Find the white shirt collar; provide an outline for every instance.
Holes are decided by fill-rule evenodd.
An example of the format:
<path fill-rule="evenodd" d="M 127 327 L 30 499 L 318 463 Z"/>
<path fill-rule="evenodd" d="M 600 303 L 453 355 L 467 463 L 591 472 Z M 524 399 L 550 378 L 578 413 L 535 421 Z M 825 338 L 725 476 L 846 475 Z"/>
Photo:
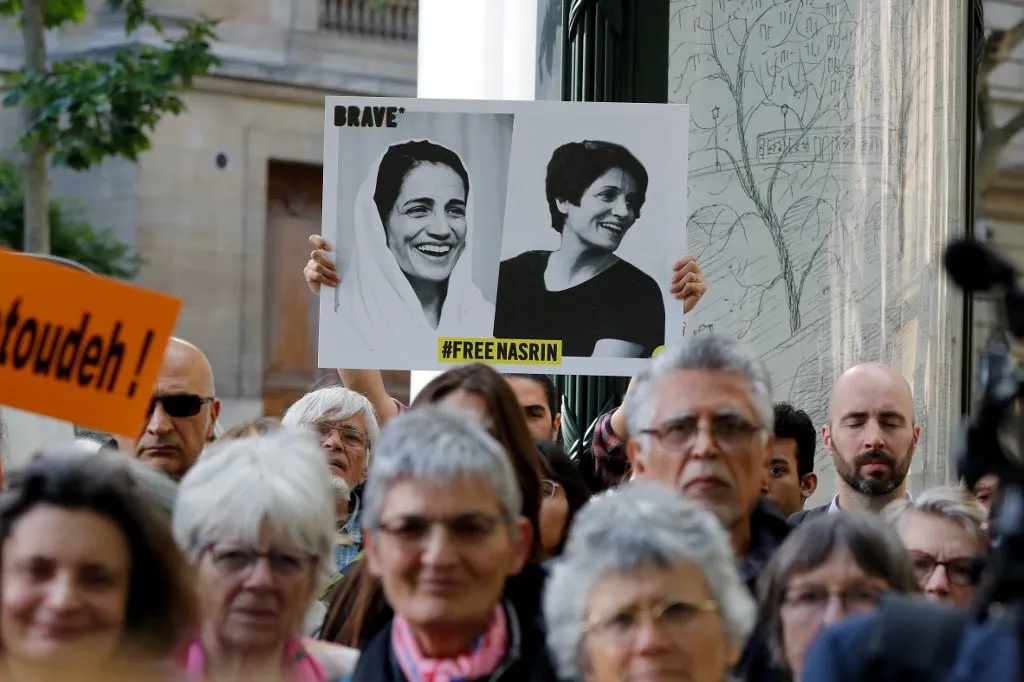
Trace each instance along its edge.
<path fill-rule="evenodd" d="M 838 504 L 838 493 L 833 498 L 828 508 L 827 513 L 830 514 L 838 513 L 841 510 Z M 913 497 L 909 491 L 906 491 L 906 498 L 912 501 Z"/>

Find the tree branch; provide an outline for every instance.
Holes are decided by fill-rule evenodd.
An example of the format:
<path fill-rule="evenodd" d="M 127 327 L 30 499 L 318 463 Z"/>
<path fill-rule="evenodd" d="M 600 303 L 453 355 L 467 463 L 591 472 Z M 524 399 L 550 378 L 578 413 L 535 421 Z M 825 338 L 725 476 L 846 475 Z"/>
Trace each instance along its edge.
<path fill-rule="evenodd" d="M 992 130 L 995 125 L 992 107 L 992 99 L 988 84 L 988 78 L 985 76 L 979 78 L 976 84 L 976 110 L 979 126 L 983 135 L 987 134 Z"/>
<path fill-rule="evenodd" d="M 983 57 L 979 70 L 979 76 L 986 76 L 1000 64 L 1008 60 L 1016 49 L 1024 40 L 1024 18 L 1009 30 L 993 30 L 985 41 Z"/>
<path fill-rule="evenodd" d="M 989 134 L 994 133 L 1001 137 L 1004 146 L 1019 132 L 1024 129 L 1024 109 L 1016 113 L 1009 121 L 996 129 Z"/>

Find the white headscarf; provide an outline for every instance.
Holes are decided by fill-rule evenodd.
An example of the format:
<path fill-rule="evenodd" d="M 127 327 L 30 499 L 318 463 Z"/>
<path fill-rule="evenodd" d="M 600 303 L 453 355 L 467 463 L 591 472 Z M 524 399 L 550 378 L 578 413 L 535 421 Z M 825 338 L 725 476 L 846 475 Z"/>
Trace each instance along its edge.
<path fill-rule="evenodd" d="M 392 358 L 415 358 L 421 362 L 436 363 L 437 337 L 490 337 L 493 327 L 494 309 L 472 281 L 473 198 L 471 186 L 467 196 L 465 246 L 449 278 L 446 296 L 436 330 L 431 327 L 424 314 L 421 302 L 387 246 L 385 228 L 373 200 L 382 154 L 371 168 L 356 197 L 354 213 L 354 241 L 352 255 L 337 292 L 336 309 L 361 350 L 388 355 Z"/>

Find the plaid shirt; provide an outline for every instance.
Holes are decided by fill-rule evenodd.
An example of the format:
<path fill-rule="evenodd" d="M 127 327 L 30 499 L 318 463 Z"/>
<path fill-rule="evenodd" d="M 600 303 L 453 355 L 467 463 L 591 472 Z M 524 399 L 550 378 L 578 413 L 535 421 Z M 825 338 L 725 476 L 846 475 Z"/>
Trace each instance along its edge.
<path fill-rule="evenodd" d="M 339 532 L 334 551 L 334 562 L 335 572 L 339 572 L 346 566 L 355 560 L 362 548 L 361 515 L 361 501 L 357 494 L 353 491 L 351 499 L 353 506 L 351 514 Z"/>
<path fill-rule="evenodd" d="M 626 451 L 626 441 L 618 436 L 612 428 L 612 417 L 614 409 L 599 417 L 596 423 L 592 447 L 595 475 L 608 486 L 614 486 L 628 480 L 631 474 L 631 469 Z"/>

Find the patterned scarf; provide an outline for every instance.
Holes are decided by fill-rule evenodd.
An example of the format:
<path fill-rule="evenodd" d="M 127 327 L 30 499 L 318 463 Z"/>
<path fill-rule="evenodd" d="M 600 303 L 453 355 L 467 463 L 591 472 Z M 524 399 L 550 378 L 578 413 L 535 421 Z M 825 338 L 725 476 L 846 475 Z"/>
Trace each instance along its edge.
<path fill-rule="evenodd" d="M 453 659 L 429 659 L 422 654 L 409 624 L 404 618 L 396 614 L 393 621 L 391 643 L 393 653 L 408 682 L 463 682 L 487 676 L 493 673 L 501 663 L 507 651 L 509 639 L 507 620 L 503 607 L 499 603 L 495 608 L 491 624 L 485 632 L 478 638 L 469 651 Z"/>
<path fill-rule="evenodd" d="M 297 637 L 292 637 L 286 646 L 283 670 L 285 679 L 291 682 L 325 682 L 327 676 L 320 664 L 310 655 Z M 187 679 L 191 682 L 203 682 L 206 678 L 206 660 L 201 641 L 197 638 L 188 646 L 185 668 Z"/>

